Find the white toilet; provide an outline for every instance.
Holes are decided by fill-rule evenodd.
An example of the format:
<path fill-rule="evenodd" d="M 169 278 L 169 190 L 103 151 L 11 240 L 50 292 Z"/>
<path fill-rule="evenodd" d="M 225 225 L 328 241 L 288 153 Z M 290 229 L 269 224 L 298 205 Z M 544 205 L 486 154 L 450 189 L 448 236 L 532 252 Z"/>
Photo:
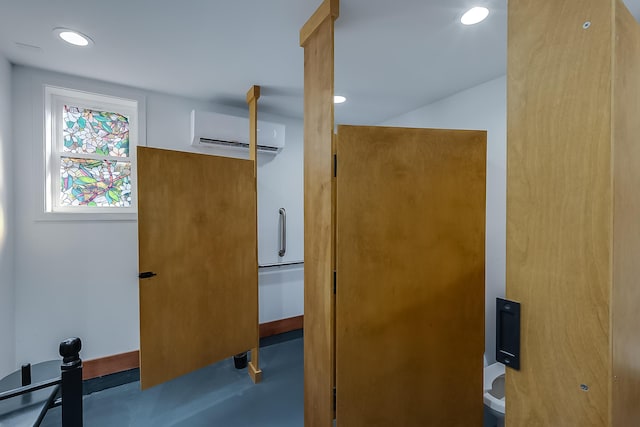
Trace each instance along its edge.
<path fill-rule="evenodd" d="M 497 418 L 497 427 L 504 427 L 505 405 L 505 389 L 504 385 L 505 377 L 505 366 L 501 363 L 497 362 L 487 367 L 487 361 L 485 356 L 484 365 L 484 393 L 483 397 L 485 406 L 490 414 Z"/>

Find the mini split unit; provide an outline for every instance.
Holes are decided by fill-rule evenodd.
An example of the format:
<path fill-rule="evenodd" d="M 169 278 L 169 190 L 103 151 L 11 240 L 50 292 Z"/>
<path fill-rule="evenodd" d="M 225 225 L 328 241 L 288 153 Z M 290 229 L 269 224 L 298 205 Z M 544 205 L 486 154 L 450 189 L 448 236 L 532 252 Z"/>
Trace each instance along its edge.
<path fill-rule="evenodd" d="M 216 113 L 191 110 L 191 144 L 196 147 L 207 148 L 233 148 L 247 150 L 249 146 L 249 120 L 246 118 Z M 258 120 L 257 145 L 257 151 L 275 154 L 283 148 L 285 143 L 285 125 Z"/>

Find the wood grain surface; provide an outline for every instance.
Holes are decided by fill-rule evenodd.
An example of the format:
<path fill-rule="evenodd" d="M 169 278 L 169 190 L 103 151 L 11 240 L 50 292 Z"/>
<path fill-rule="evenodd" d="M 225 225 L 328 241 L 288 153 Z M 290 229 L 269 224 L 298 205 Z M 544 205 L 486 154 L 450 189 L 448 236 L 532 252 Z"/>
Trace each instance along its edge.
<path fill-rule="evenodd" d="M 336 349 L 337 425 L 352 427 L 399 426 L 408 427 L 429 425 L 466 427 L 482 425 L 483 410 L 484 294 L 485 266 L 485 198 L 486 132 L 346 126 L 339 126 L 337 140 L 338 171 L 337 176 L 337 244 Z"/>
<path fill-rule="evenodd" d="M 332 199 L 332 140 L 334 129 L 333 93 L 334 89 L 334 20 L 328 6 L 323 20 L 315 26 L 315 30 L 304 41 L 304 245 L 305 258 L 304 281 L 304 307 L 305 323 L 304 346 L 304 371 L 305 427 L 328 427 L 332 425 L 333 413 L 334 340 L 333 329 L 334 318 L 333 303 L 333 265 L 334 261 Z"/>
<path fill-rule="evenodd" d="M 614 73 L 613 135 L 614 139 L 614 225 L 612 315 L 613 374 L 612 399 L 612 425 L 617 427 L 640 426 L 640 332 L 640 287 L 637 282 L 640 275 L 640 263 L 637 258 L 640 253 L 640 47 L 640 27 L 621 1 L 616 1 L 616 35 Z"/>
<path fill-rule="evenodd" d="M 260 86 L 253 85 L 247 93 L 246 98 L 249 108 L 249 135 L 250 139 L 249 154 L 249 160 L 253 162 L 254 186 L 255 190 L 254 192 L 256 199 L 255 203 L 256 211 L 255 210 L 256 220 L 255 224 L 256 230 L 256 236 L 258 235 L 257 226 L 257 185 L 258 173 L 257 175 L 258 163 L 257 149 L 258 143 L 258 107 L 257 102 L 260 97 Z M 259 366 L 259 341 L 257 340 L 251 350 L 251 359 L 249 363 L 248 371 L 251 378 L 254 383 L 259 383 L 262 378 L 262 372 Z M 255 307 L 249 307 L 249 310 L 259 312 L 259 303 L 257 298 L 255 301 Z M 256 279 L 255 279 L 258 284 L 258 265 L 256 265 L 255 273 Z M 258 247 L 256 242 L 255 253 L 257 263 L 258 255 Z M 256 322 L 256 326 L 259 335 L 259 325 Z"/>
<path fill-rule="evenodd" d="M 506 370 L 506 424 L 511 427 L 562 426 L 609 426 L 611 361 L 610 356 L 610 325 L 612 237 L 612 148 L 611 144 L 612 14 L 612 2 L 607 0 L 573 0 L 558 2 L 533 2 L 525 0 L 510 0 L 508 10 L 507 236 L 506 298 L 521 302 L 521 371 Z"/>
<path fill-rule="evenodd" d="M 140 280 L 140 334 L 141 384 L 144 389 L 254 347 L 258 339 L 256 232 L 256 201 L 253 165 L 252 161 L 142 147 L 138 147 L 139 231 L 139 271 L 154 271 L 158 276 Z"/>

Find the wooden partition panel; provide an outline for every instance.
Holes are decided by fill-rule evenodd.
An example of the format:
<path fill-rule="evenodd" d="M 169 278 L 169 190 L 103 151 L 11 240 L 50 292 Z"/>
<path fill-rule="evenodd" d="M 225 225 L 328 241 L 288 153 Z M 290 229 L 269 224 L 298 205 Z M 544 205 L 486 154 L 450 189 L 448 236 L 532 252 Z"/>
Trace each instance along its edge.
<path fill-rule="evenodd" d="M 139 268 L 141 272 L 152 272 L 157 275 L 140 281 L 140 330 L 141 386 L 145 389 L 251 348 L 258 340 L 256 233 L 256 203 L 253 161 L 149 148 L 138 147 L 138 195 Z"/>
<path fill-rule="evenodd" d="M 636 286 L 640 268 L 636 255 L 640 252 L 640 178 L 638 136 L 640 132 L 640 29 L 620 0 L 573 0 L 538 4 L 525 0 L 509 1 L 507 268 L 507 297 L 522 302 L 522 370 L 506 372 L 507 426 L 622 426 L 640 425 L 640 412 L 637 401 L 640 390 L 640 365 L 638 361 L 640 289 Z"/>
<path fill-rule="evenodd" d="M 337 234 L 336 353 L 337 425 L 349 427 L 401 426 L 406 427 L 430 425 L 467 427 L 482 425 L 483 408 L 484 290 L 486 132 L 346 126 L 339 126 L 337 137 Z"/>
<path fill-rule="evenodd" d="M 305 322 L 304 345 L 304 394 L 305 408 L 304 415 L 306 427 L 328 427 L 332 425 L 333 413 L 334 340 L 333 331 L 334 316 L 333 305 L 333 266 L 334 262 L 332 200 L 332 141 L 334 125 L 333 95 L 334 69 L 334 20 L 338 15 L 338 2 L 334 0 L 325 0 L 300 32 L 300 43 L 304 48 L 304 230 L 305 267 L 304 272 L 304 306 Z"/>
<path fill-rule="evenodd" d="M 616 1 L 616 26 L 614 78 L 614 99 L 613 110 L 615 115 L 613 132 L 614 142 L 614 226 L 612 316 L 613 348 L 613 394 L 612 421 L 614 426 L 640 426 L 640 336 L 638 332 L 640 323 L 640 287 L 637 282 L 640 275 L 640 263 L 637 258 L 640 253 L 640 27 L 621 1 Z"/>

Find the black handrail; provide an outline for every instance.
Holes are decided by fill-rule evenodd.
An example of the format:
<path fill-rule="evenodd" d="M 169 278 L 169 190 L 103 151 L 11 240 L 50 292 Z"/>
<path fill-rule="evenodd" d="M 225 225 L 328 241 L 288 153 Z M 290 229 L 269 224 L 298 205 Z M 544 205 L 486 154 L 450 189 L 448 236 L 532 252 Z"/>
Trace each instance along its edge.
<path fill-rule="evenodd" d="M 59 352 L 63 359 L 61 366 L 61 373 L 59 377 L 42 381 L 34 384 L 28 384 L 31 379 L 30 365 L 23 365 L 21 374 L 23 386 L 0 393 L 0 401 L 37 391 L 49 387 L 56 386 L 52 391 L 39 414 L 34 426 L 39 426 L 49 408 L 62 405 L 62 427 L 82 427 L 83 423 L 82 378 L 82 361 L 79 355 L 81 348 L 81 340 L 77 338 L 70 338 L 60 343 Z M 59 392 L 61 398 L 56 398 Z"/>
<path fill-rule="evenodd" d="M 34 426 L 40 426 L 48 410 L 54 407 L 61 405 L 61 398 L 60 403 L 56 405 L 57 400 L 56 397 L 60 389 L 60 386 L 57 386 L 51 393 L 48 398 L 46 404 L 42 408 L 39 414 L 37 419 L 34 424 Z"/>
<path fill-rule="evenodd" d="M 35 391 L 45 388 L 60 384 L 62 379 L 58 378 L 43 381 L 25 386 L 20 387 L 0 393 L 0 401 Z"/>

